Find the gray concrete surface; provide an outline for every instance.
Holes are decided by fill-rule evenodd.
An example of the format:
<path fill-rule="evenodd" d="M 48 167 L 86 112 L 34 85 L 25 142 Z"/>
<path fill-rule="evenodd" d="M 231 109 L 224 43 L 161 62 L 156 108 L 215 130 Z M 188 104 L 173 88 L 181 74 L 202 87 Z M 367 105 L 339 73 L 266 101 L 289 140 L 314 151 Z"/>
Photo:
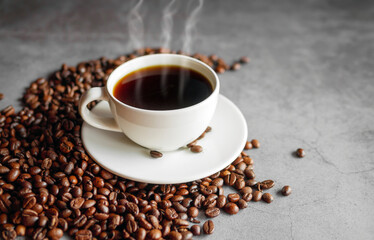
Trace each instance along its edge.
<path fill-rule="evenodd" d="M 229 72 L 221 75 L 222 93 L 238 105 L 247 119 L 249 136 L 261 140 L 261 149 L 251 151 L 258 179 L 276 179 L 276 186 L 269 191 L 275 195 L 274 203 L 250 203 L 248 208 L 233 216 L 222 215 L 215 219 L 216 229 L 214 235 L 200 239 L 374 239 L 374 33 L 374 2 L 348 0 L 312 1 L 220 1 L 206 0 L 199 18 L 192 50 L 208 54 L 215 53 L 230 62 L 243 55 L 251 57 L 251 63 L 237 72 Z M 1 109 L 10 104 L 17 106 L 23 90 L 30 82 L 59 68 L 62 63 L 74 65 L 81 61 L 105 56 L 114 57 L 132 50 L 126 26 L 128 12 L 135 1 L 0 1 L 0 91 L 6 95 L 0 103 Z M 160 44 L 160 22 L 161 10 L 169 1 L 148 1 L 144 4 L 146 45 L 156 46 Z M 182 12 L 176 21 L 172 44 L 174 50 L 181 48 L 183 40 L 181 34 L 186 14 Z M 276 193 L 285 184 L 292 186 L 293 192 L 290 197 L 282 197 Z M 292 156 L 292 152 L 299 147 L 305 148 L 307 156 L 301 160 Z"/>

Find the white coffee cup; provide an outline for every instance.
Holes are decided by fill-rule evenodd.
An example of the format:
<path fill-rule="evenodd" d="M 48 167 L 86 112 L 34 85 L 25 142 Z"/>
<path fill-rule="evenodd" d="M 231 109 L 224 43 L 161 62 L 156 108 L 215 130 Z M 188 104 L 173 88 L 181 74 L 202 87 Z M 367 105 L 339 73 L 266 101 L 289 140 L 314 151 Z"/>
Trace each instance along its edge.
<path fill-rule="evenodd" d="M 82 95 L 79 105 L 79 111 L 83 119 L 92 126 L 100 129 L 119 132 L 123 132 L 129 139 L 142 146 L 151 150 L 166 151 L 170 151 L 175 150 L 186 145 L 200 136 L 205 130 L 209 124 L 212 118 L 216 108 L 219 92 L 220 84 L 216 73 L 206 64 L 196 59 L 187 56 L 174 54 L 155 54 L 136 58 L 124 63 L 114 70 L 109 77 L 105 87 L 95 87 L 90 89 Z M 113 96 L 113 89 L 116 83 L 125 76 L 139 69 L 152 66 L 159 66 L 162 65 L 180 66 L 197 71 L 208 79 L 213 87 L 213 91 L 207 98 L 196 104 L 188 107 L 172 110 L 150 110 L 138 108 L 128 105 L 120 101 Z M 95 114 L 88 109 L 86 105 L 95 100 L 103 100 L 108 101 L 113 118 L 106 118 L 99 115 Z"/>

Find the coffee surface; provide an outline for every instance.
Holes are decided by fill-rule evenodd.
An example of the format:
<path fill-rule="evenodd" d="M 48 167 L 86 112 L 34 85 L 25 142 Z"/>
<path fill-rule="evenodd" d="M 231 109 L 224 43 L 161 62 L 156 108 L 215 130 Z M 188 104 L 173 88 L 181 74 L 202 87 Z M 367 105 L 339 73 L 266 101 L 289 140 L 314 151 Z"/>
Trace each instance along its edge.
<path fill-rule="evenodd" d="M 213 88 L 209 80 L 201 74 L 191 69 L 177 66 L 161 65 L 163 66 L 154 66 L 140 69 L 125 76 L 115 84 L 113 91 L 113 94 L 115 98 L 124 103 L 134 107 L 151 110 L 171 110 L 183 108 L 191 106 L 200 102 L 207 98 L 213 91 Z"/>

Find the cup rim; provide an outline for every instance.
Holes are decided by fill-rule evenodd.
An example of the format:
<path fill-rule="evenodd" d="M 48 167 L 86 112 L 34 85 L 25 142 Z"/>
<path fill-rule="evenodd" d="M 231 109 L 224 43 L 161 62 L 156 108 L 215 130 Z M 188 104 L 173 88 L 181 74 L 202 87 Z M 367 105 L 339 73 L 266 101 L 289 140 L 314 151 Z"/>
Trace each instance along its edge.
<path fill-rule="evenodd" d="M 110 97 L 117 103 L 127 108 L 138 111 L 142 112 L 153 113 L 165 113 L 185 111 L 192 110 L 200 106 L 213 97 L 218 94 L 220 86 L 220 82 L 217 74 L 210 66 L 203 62 L 197 59 L 193 58 L 189 56 L 178 54 L 158 53 L 156 54 L 146 55 L 134 58 L 120 65 L 109 75 L 105 88 Z M 155 55 L 174 56 L 190 60 L 199 64 L 205 67 L 208 71 L 212 73 L 215 79 L 215 86 L 211 94 L 206 98 L 198 103 L 187 107 L 175 109 L 167 110 L 156 110 L 140 108 L 132 106 L 128 104 L 124 103 L 119 100 L 113 95 L 113 91 L 109 91 L 109 84 L 113 75 L 126 65 L 131 62 L 137 60 L 150 57 L 154 57 Z M 170 65 L 180 66 L 181 65 L 171 64 Z M 126 73 L 122 78 L 127 75 Z M 158 64 L 153 66 L 159 66 Z M 134 71 L 127 73 L 129 74 Z M 141 67 L 137 69 L 144 68 Z M 190 68 L 196 71 L 198 71 L 194 69 Z"/>

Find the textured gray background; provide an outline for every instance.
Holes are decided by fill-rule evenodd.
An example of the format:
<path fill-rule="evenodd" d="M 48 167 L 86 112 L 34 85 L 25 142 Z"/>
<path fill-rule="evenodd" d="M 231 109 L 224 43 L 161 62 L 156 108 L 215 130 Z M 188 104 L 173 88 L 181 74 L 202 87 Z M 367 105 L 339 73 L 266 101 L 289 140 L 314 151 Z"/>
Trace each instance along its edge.
<path fill-rule="evenodd" d="M 197 34 L 192 49 L 206 54 L 215 53 L 230 62 L 243 55 L 251 57 L 251 63 L 237 72 L 231 72 L 221 75 L 222 93 L 238 105 L 247 119 L 249 137 L 259 139 L 262 145 L 260 149 L 251 151 L 258 179 L 276 179 L 276 186 L 269 191 L 275 195 L 273 204 L 250 203 L 248 208 L 233 216 L 222 215 L 215 219 L 216 231 L 209 239 L 374 239 L 374 18 L 374 1 L 369 1 L 219 1 L 207 0 L 204 5 L 196 30 Z M 59 68 L 63 62 L 74 66 L 78 62 L 103 56 L 114 57 L 131 50 L 126 24 L 128 12 L 135 1 L 0 1 L 0 91 L 6 94 L 0 105 L 1 109 L 10 104 L 17 106 L 23 90 L 30 82 Z M 159 46 L 160 12 L 167 1 L 148 1 L 144 7 L 146 31 L 145 38 L 148 45 Z M 181 34 L 186 13 L 182 12 L 175 24 L 173 48 L 178 49 L 182 46 Z M 292 186 L 293 194 L 288 197 L 279 196 L 277 192 L 285 183 Z M 303 147 L 308 155 L 302 159 L 293 158 L 292 153 L 297 147 Z"/>

